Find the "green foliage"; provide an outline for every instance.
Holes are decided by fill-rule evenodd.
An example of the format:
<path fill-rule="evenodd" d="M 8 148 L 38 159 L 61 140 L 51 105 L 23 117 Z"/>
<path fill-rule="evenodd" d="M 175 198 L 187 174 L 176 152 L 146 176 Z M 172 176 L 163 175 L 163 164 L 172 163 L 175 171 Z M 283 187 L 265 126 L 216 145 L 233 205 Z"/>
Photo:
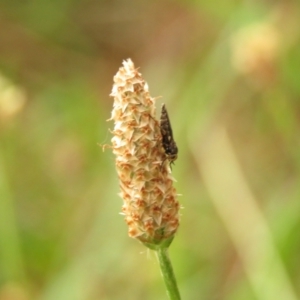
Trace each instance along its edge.
<path fill-rule="evenodd" d="M 1 1 L 0 8 L 5 17 L 0 22 L 0 72 L 10 78 L 11 86 L 22 91 L 24 103 L 10 113 L 7 107 L 18 107 L 15 97 L 5 102 L 5 88 L 0 86 L 0 299 L 84 300 L 109 299 L 165 299 L 166 295 L 155 257 L 141 244 L 127 237 L 126 225 L 119 213 L 122 205 L 115 171 L 114 158 L 108 148 L 104 153 L 98 144 L 110 144 L 112 124 L 106 121 L 110 116 L 112 100 L 109 96 L 114 75 L 124 60 L 130 56 L 148 82 L 152 96 L 162 95 L 156 106 L 166 102 L 179 152 L 173 171 L 182 207 L 181 226 L 169 249 L 182 299 L 269 300 L 266 290 L 281 283 L 281 278 L 286 284 L 279 299 L 296 299 L 300 297 L 299 250 L 300 199 L 299 110 L 300 103 L 299 72 L 299 4 L 280 2 L 274 6 L 263 3 L 227 2 L 185 1 L 139 3 L 136 9 L 134 0 L 129 6 L 121 1 L 69 1 Z M 252 281 L 245 253 L 240 252 L 231 228 L 238 228 L 242 223 L 224 218 L 207 184 L 207 174 L 201 163 L 202 152 L 211 146 L 210 139 L 216 127 L 225 129 L 237 161 L 256 205 L 271 236 L 269 244 L 264 241 L 244 248 L 250 251 L 265 245 L 259 258 L 271 257 L 270 244 L 275 250 L 275 266 L 278 262 L 282 268 L 276 269 L 266 263 L 267 269 L 254 274 L 262 281 Z M 248 215 L 240 206 L 235 213 L 242 216 Z M 245 232 L 246 237 L 257 224 L 253 223 Z M 215 166 L 216 173 L 221 172 L 220 166 Z M 221 185 L 216 184 L 215 189 L 220 191 Z M 229 167 L 228 177 L 234 174 Z"/>

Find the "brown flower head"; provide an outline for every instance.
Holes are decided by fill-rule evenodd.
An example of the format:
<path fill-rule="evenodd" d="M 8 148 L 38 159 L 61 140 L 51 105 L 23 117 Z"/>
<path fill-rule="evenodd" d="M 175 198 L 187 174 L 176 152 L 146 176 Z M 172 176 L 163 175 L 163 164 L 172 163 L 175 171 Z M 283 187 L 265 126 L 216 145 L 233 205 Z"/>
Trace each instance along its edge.
<path fill-rule="evenodd" d="M 150 96 L 147 84 L 135 68 L 133 62 L 129 59 L 123 62 L 123 66 L 114 77 L 114 83 L 111 95 L 114 99 L 114 103 L 111 118 L 115 123 L 112 141 L 113 152 L 116 156 L 116 167 L 120 183 L 121 191 L 120 195 L 124 202 L 122 210 L 129 228 L 129 236 L 138 239 L 149 247 L 153 248 L 157 245 L 171 241 L 179 225 L 179 205 L 168 162 L 161 164 L 165 159 L 165 154 L 162 146 L 159 122 L 156 119 L 155 99 Z"/>
<path fill-rule="evenodd" d="M 280 44 L 281 40 L 280 33 L 276 25 L 269 21 L 251 24 L 238 30 L 233 36 L 231 42 L 231 58 L 233 67 L 241 74 L 245 75 L 259 86 L 263 86 L 265 84 L 273 82 L 276 77 L 276 64 L 280 51 Z"/>

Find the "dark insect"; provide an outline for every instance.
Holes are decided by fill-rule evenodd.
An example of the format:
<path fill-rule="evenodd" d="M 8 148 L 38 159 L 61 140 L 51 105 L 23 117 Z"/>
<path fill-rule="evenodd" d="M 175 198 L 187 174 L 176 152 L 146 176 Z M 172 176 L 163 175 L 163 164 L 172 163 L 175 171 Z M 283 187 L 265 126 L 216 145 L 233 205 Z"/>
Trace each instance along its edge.
<path fill-rule="evenodd" d="M 173 138 L 173 134 L 169 118 L 168 113 L 164 104 L 163 103 L 162 108 L 160 120 L 160 129 L 162 137 L 162 145 L 164 149 L 166 157 L 162 163 L 162 166 L 165 161 L 165 160 L 169 160 L 171 166 L 177 158 L 178 153 L 178 149 L 176 143 Z"/>

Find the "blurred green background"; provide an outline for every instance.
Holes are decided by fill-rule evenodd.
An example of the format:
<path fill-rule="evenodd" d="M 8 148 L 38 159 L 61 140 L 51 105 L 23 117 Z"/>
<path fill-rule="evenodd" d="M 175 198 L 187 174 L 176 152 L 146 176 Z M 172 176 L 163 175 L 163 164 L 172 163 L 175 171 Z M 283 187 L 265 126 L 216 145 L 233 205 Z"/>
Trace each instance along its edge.
<path fill-rule="evenodd" d="M 114 101 L 109 97 L 114 76 L 124 59 L 131 58 L 149 84 L 152 97 L 163 96 L 157 100 L 157 108 L 163 101 L 167 105 L 179 151 L 179 157 L 173 169 L 182 208 L 181 227 L 169 250 L 183 299 L 234 300 L 300 299 L 300 152 L 299 148 L 300 104 L 300 1 L 176 1 L 32 0 L 0 0 L 0 300 L 62 300 L 167 299 L 155 255 L 138 242 L 128 237 L 126 225 L 120 214 L 122 201 L 117 195 L 119 191 L 113 156 L 108 148 L 104 153 L 97 144 L 110 144 L 112 123 L 107 122 Z"/>

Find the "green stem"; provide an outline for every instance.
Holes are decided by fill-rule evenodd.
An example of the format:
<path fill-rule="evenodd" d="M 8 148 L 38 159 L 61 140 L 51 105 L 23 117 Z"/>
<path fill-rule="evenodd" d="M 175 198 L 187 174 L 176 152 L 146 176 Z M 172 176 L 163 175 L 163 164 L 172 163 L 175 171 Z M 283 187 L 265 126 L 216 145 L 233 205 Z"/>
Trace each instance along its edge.
<path fill-rule="evenodd" d="M 168 248 L 166 248 L 162 247 L 157 249 L 157 255 L 159 262 L 163 278 L 166 286 L 167 292 L 168 295 L 170 300 L 179 300 L 181 299 L 177 285 L 171 262 L 168 255 Z"/>

